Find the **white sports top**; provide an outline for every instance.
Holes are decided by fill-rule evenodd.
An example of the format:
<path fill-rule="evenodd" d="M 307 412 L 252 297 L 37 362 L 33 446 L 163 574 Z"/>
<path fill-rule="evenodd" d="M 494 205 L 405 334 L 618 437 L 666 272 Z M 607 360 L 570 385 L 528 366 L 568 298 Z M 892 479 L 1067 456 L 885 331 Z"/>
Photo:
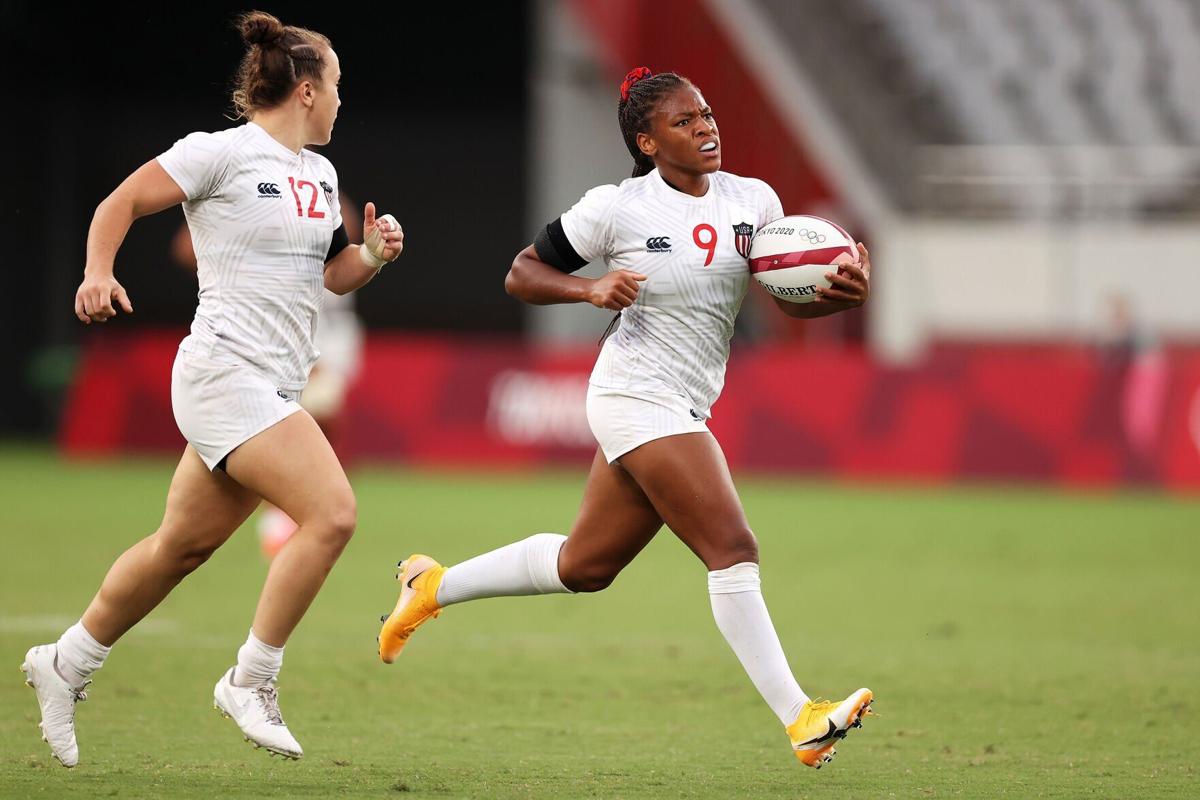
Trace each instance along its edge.
<path fill-rule="evenodd" d="M 610 270 L 627 269 L 650 276 L 641 286 L 636 302 L 622 312 L 620 325 L 604 345 L 590 379 L 593 385 L 609 389 L 675 393 L 685 395 L 699 414 L 707 417 L 723 386 L 730 340 L 750 276 L 747 259 L 751 237 L 761 227 L 784 216 L 777 194 L 765 182 L 719 171 L 709 176 L 709 191 L 700 198 L 673 189 L 655 170 L 644 176 L 592 189 L 561 218 L 562 229 L 576 253 L 587 262 L 603 259 Z"/>
<path fill-rule="evenodd" d="M 309 150 L 293 153 L 254 122 L 218 132 L 189 134 L 156 159 L 187 196 L 184 211 L 198 261 L 199 303 L 190 332 L 179 348 L 225 363 L 243 363 L 259 370 L 284 390 L 302 390 L 318 353 L 314 345 L 318 311 L 321 304 L 325 263 L 334 231 L 342 224 L 336 171 L 326 158 Z"/>

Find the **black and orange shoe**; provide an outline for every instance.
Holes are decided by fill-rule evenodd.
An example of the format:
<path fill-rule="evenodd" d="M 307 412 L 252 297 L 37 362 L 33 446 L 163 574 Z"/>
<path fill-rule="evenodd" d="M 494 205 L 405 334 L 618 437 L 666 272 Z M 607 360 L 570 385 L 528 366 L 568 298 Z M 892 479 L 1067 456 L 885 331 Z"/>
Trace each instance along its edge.
<path fill-rule="evenodd" d="M 845 738 L 850 729 L 861 727 L 863 717 L 872 714 L 873 692 L 863 687 L 841 702 L 815 700 L 806 703 L 795 721 L 786 728 L 796 756 L 805 765 L 818 769 L 830 762 L 836 753 L 835 745 L 840 739 Z"/>
<path fill-rule="evenodd" d="M 383 625 L 378 638 L 379 656 L 384 663 L 394 663 L 413 632 L 428 620 L 440 616 L 441 608 L 437 602 L 436 595 L 446 568 L 427 555 L 415 554 L 399 564 L 397 579 L 401 584 L 400 596 L 392 613 L 383 618 Z"/>

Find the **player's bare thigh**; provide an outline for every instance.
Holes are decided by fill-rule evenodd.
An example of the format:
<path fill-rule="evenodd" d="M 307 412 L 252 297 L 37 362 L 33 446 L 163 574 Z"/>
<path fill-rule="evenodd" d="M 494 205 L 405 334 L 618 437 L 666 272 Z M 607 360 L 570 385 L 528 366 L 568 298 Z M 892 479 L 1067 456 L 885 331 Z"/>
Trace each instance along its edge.
<path fill-rule="evenodd" d="M 610 585 L 618 573 L 640 553 L 661 527 L 662 520 L 640 488 L 620 466 L 607 464 L 602 452 L 598 450 L 592 463 L 579 512 L 559 556 L 560 579 L 572 591 L 598 591 Z"/>
<path fill-rule="evenodd" d="M 321 523 L 321 527 L 331 529 L 333 535 L 348 537 L 354 528 L 356 512 L 354 494 L 347 477 L 330 444 L 313 418 L 304 409 L 294 413 L 240 445 L 227 456 L 226 467 L 231 478 L 285 512 L 302 527 L 309 523 Z"/>
<path fill-rule="evenodd" d="M 156 531 L 124 552 L 111 567 L 96 595 L 83 615 L 83 621 L 89 632 L 99 641 L 111 645 L 156 606 L 182 578 L 204 563 L 232 534 L 250 514 L 259 502 L 257 496 L 232 481 L 222 472 L 211 472 L 190 444 L 185 449 L 172 479 L 162 522 Z"/>
<path fill-rule="evenodd" d="M 230 537 L 259 504 L 259 497 L 252 491 L 238 484 L 220 469 L 210 471 L 191 445 L 187 445 L 171 481 L 162 522 L 156 534 L 159 549 L 170 551 L 186 560 L 204 560 Z"/>
<path fill-rule="evenodd" d="M 672 435 L 651 441 L 622 456 L 619 461 L 637 483 L 667 526 L 712 570 L 723 569 L 740 562 L 758 562 L 757 544 L 749 525 L 720 446 L 710 432 Z"/>

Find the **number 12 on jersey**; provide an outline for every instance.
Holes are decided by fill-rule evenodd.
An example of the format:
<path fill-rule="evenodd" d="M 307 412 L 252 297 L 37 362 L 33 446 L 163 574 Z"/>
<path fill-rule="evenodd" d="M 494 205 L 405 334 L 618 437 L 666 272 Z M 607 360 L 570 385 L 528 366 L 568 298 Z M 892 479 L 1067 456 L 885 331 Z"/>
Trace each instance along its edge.
<path fill-rule="evenodd" d="M 322 219 L 326 216 L 324 211 L 317 210 L 316 207 L 318 192 L 317 186 L 310 181 L 301 179 L 297 181 L 294 177 L 289 176 L 288 181 L 295 200 L 297 213 L 301 217 L 305 216 L 303 212 L 301 199 L 298 189 L 302 190 L 306 187 L 311 188 L 311 198 L 309 203 L 307 217 L 315 219 Z"/>
<path fill-rule="evenodd" d="M 706 267 L 710 266 L 714 257 L 717 245 L 717 233 L 713 226 L 706 223 L 701 223 L 694 228 L 693 233 L 693 240 L 696 246 L 706 251 L 707 255 L 703 266 Z M 707 235 L 702 237 L 702 233 Z"/>

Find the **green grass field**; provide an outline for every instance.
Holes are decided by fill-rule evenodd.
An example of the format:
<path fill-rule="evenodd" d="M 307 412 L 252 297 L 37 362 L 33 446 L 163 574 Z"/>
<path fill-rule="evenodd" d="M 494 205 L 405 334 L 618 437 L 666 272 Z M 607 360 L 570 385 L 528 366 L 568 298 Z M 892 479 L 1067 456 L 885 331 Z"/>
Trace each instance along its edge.
<path fill-rule="evenodd" d="M 1194 797 L 1200 794 L 1200 708 L 1195 689 L 1200 670 L 1200 501 L 1153 494 L 1063 493 L 1029 489 L 885 488 L 745 477 L 739 487 L 762 548 L 764 593 L 800 683 L 812 695 L 839 696 L 865 684 L 875 689 L 879 714 L 843 743 L 832 766 L 817 773 L 795 763 L 780 725 L 751 686 L 711 621 L 703 567 L 666 531 L 604 594 L 497 599 L 451 608 L 419 633 L 398 663 L 387 668 L 374 655 L 378 616 L 395 602 L 394 563 L 415 549 L 450 563 L 541 530 L 566 530 L 578 504 L 584 473 L 466 474 L 361 469 L 352 475 L 361 506 L 359 532 L 289 645 L 281 680 L 282 708 L 307 754 L 299 763 L 282 762 L 250 748 L 211 708 L 212 687 L 244 639 L 265 569 L 249 525 L 116 647 L 77 715 L 82 765 L 70 772 L 59 767 L 38 737 L 36 700 L 16 668 L 29 645 L 51 640 L 79 616 L 114 557 L 156 526 L 173 464 L 157 460 L 65 464 L 41 449 L 0 447 L 5 549 L 0 578 L 0 764 L 0 795 L 7 797 L 422 797 L 445 798 Z"/>

